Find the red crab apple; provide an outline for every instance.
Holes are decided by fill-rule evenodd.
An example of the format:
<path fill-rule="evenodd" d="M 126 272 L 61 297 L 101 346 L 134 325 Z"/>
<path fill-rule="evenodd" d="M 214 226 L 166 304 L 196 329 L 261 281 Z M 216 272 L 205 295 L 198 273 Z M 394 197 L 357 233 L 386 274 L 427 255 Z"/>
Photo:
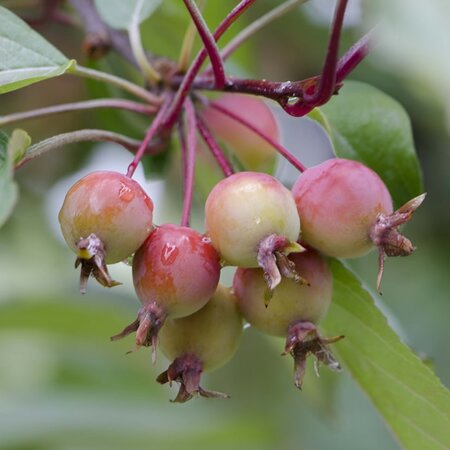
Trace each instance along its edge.
<path fill-rule="evenodd" d="M 340 366 L 327 345 L 340 340 L 341 336 L 329 339 L 323 338 L 319 335 L 316 326 L 326 314 L 332 299 L 332 276 L 325 259 L 313 250 L 308 250 L 302 253 L 288 256 L 295 265 L 296 270 L 308 279 L 309 285 L 300 284 L 288 279 L 283 279 L 275 289 L 270 304 L 266 307 L 262 301 L 265 294 L 265 282 L 263 273 L 261 269 L 247 269 L 239 268 L 236 272 L 233 283 L 233 289 L 243 316 L 252 326 L 267 334 L 286 338 L 285 354 L 291 353 L 295 363 L 295 385 L 301 389 L 308 355 L 313 354 L 316 359 L 316 369 L 318 363 L 322 363 L 334 370 L 340 370 Z"/>
<path fill-rule="evenodd" d="M 299 276 L 294 270 L 286 255 L 292 252 L 302 251 L 302 247 L 296 243 L 300 232 L 300 221 L 292 194 L 275 178 L 266 174 L 254 172 L 239 172 L 223 180 L 216 185 L 208 196 L 205 207 L 205 219 L 206 229 L 214 246 L 228 264 L 243 267 L 263 267 L 269 290 L 273 290 L 280 281 L 282 275 L 300 280 Z"/>
<path fill-rule="evenodd" d="M 390 194 L 380 177 L 371 169 L 356 161 L 336 158 L 308 169 L 299 177 L 292 190 L 299 214 L 302 220 L 302 241 L 329 256 L 348 258 L 356 257 L 366 254 L 375 246 L 379 251 L 379 272 L 377 286 L 379 290 L 383 269 L 385 256 L 406 256 L 412 253 L 415 248 L 409 240 L 398 232 L 397 228 L 408 221 L 425 198 L 423 194 L 411 200 L 394 212 Z"/>
<path fill-rule="evenodd" d="M 138 297 L 142 304 L 136 320 L 128 326 L 119 334 L 110 339 L 116 340 L 136 331 L 136 346 L 153 346 L 153 357 L 155 357 L 158 333 L 166 318 L 178 318 L 187 316 L 194 313 L 204 306 L 214 293 L 219 281 L 221 265 L 219 256 L 207 237 L 190 228 L 170 224 L 166 224 L 155 229 L 134 256 L 132 269 L 134 286 Z"/>
<path fill-rule="evenodd" d="M 276 158 L 276 152 L 272 146 L 254 132 L 235 120 L 227 116 L 211 106 L 207 106 L 203 112 L 203 117 L 208 128 L 229 148 L 233 151 L 246 170 L 266 172 L 272 169 Z M 279 132 L 277 123 L 272 112 L 265 102 L 259 98 L 242 94 L 233 94 L 227 93 L 212 102 L 230 111 L 249 122 L 275 141 L 279 141 Z"/>
<path fill-rule="evenodd" d="M 84 293 L 89 276 L 93 275 L 100 284 L 109 287 L 119 284 L 110 279 L 106 265 L 123 261 L 139 248 L 153 229 L 152 217 L 153 213 L 153 203 L 138 183 L 126 176 L 116 172 L 106 171 L 98 171 L 89 174 L 78 181 L 68 191 L 59 214 L 59 220 L 61 227 L 62 233 L 69 247 L 77 254 L 76 267 L 81 264 L 80 290 Z"/>
<path fill-rule="evenodd" d="M 165 372 L 159 375 L 157 381 L 162 384 L 174 381 L 180 383 L 180 390 L 174 402 L 184 402 L 197 395 L 209 398 L 227 398 L 225 394 L 205 390 L 199 385 L 202 372 L 216 369 L 228 362 L 237 350 L 242 332 L 243 327 L 242 318 L 238 310 L 235 297 L 231 294 L 229 289 L 219 285 L 213 296 L 203 308 L 190 316 L 178 319 L 168 319 L 160 331 L 160 347 L 167 358 L 173 361 Z"/>

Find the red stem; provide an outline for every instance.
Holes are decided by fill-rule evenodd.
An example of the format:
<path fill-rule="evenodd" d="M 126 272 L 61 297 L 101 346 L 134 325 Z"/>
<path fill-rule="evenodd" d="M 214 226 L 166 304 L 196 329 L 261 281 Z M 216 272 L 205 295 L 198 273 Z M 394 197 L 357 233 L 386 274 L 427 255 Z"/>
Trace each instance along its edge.
<path fill-rule="evenodd" d="M 211 33 L 201 13 L 194 0 L 183 0 L 192 18 L 200 36 L 210 59 L 215 79 L 215 85 L 216 89 L 221 89 L 225 86 L 226 82 L 225 72 L 222 59 L 217 45 L 213 35 Z"/>
<path fill-rule="evenodd" d="M 182 176 L 184 181 L 186 178 L 186 167 L 187 149 L 186 136 L 185 125 L 184 121 L 180 118 L 181 119 L 177 122 L 178 128 L 178 133 L 180 145 L 181 152 L 182 168 L 183 172 Z"/>
<path fill-rule="evenodd" d="M 233 175 L 234 171 L 231 165 L 225 156 L 209 130 L 204 122 L 201 117 L 197 116 L 197 128 L 203 139 L 206 145 L 207 145 L 219 166 L 226 177 Z"/>
<path fill-rule="evenodd" d="M 229 92 L 237 92 L 260 96 L 274 100 L 284 106 L 288 99 L 292 97 L 297 97 L 303 100 L 305 91 L 310 86 L 314 86 L 317 81 L 317 77 L 313 77 L 298 81 L 285 81 L 287 82 L 247 79 L 235 79 L 228 77 L 226 85 L 223 90 Z M 373 38 L 374 30 L 371 30 L 354 44 L 338 61 L 336 70 L 337 74 L 336 79 L 337 87 L 357 66 L 368 54 L 373 44 Z M 209 77 L 198 77 L 193 84 L 193 88 L 197 90 L 215 90 L 213 80 Z M 174 78 L 175 86 L 181 84 L 181 79 Z"/>
<path fill-rule="evenodd" d="M 252 124 L 242 117 L 214 102 L 210 102 L 210 106 L 225 115 L 238 122 L 244 126 L 251 130 L 271 145 L 300 172 L 304 172 L 306 170 L 306 166 L 305 166 L 299 161 L 285 148 L 280 144 L 265 134 Z"/>
<path fill-rule="evenodd" d="M 139 148 L 136 153 L 135 157 L 128 167 L 126 175 L 131 178 L 145 153 L 147 149 L 147 147 L 151 140 L 159 130 L 164 115 L 170 103 L 172 97 L 168 96 L 163 104 L 160 108 L 148 130 Z"/>
<path fill-rule="evenodd" d="M 361 38 L 349 49 L 339 61 L 337 67 L 337 74 L 336 79 L 337 83 L 341 83 L 356 67 L 367 55 L 371 49 L 372 39 L 373 39 L 374 29 L 373 29 Z"/>
<path fill-rule="evenodd" d="M 181 226 L 189 227 L 190 222 L 190 215 L 192 206 L 193 188 L 194 182 L 195 162 L 197 143 L 197 121 L 194 107 L 191 100 L 188 97 L 184 103 L 184 109 L 186 114 L 187 124 L 187 132 L 185 157 L 183 162 L 184 180 L 184 196 Z"/>
<path fill-rule="evenodd" d="M 336 84 L 336 69 L 338 61 L 338 56 L 340 37 L 346 8 L 348 0 L 338 0 L 338 1 L 332 23 L 328 47 L 319 83 L 311 96 L 307 91 L 304 95 L 304 101 L 308 104 L 317 106 L 327 101 L 333 94 Z"/>
<path fill-rule="evenodd" d="M 191 88 L 195 78 L 197 75 L 207 55 L 207 51 L 204 47 L 197 55 L 183 79 L 175 95 L 175 98 L 170 108 L 164 121 L 164 127 L 168 129 L 172 128 L 181 110 L 183 103 Z M 242 0 L 226 17 L 219 25 L 213 35 L 216 42 L 218 41 L 223 34 L 246 9 L 253 4 L 257 0 Z"/>

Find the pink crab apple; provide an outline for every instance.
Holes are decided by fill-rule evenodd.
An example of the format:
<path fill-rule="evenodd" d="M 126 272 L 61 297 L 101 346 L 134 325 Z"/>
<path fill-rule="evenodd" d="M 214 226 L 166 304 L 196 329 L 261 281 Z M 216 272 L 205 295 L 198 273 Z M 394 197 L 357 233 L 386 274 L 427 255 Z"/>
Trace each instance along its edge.
<path fill-rule="evenodd" d="M 163 352 L 172 362 L 167 370 L 158 376 L 157 381 L 162 384 L 177 381 L 180 385 L 179 392 L 174 402 L 184 402 L 197 395 L 209 398 L 227 398 L 227 395 L 217 392 L 208 391 L 200 387 L 200 379 L 203 372 L 217 369 L 229 361 L 238 348 L 243 328 L 242 318 L 239 312 L 235 298 L 227 288 L 219 285 L 213 296 L 203 308 L 190 316 L 178 319 L 168 319 L 162 328 L 160 334 L 160 346 Z"/>
<path fill-rule="evenodd" d="M 207 232 L 214 246 L 228 264 L 243 267 L 263 267 L 269 289 L 273 290 L 280 281 L 282 275 L 301 281 L 300 277 L 294 270 L 286 255 L 292 252 L 300 252 L 303 248 L 296 243 L 300 232 L 300 221 L 292 194 L 276 179 L 270 175 L 254 172 L 241 172 L 230 176 L 217 184 L 208 196 L 205 206 L 205 223 Z"/>
<path fill-rule="evenodd" d="M 123 261 L 139 248 L 153 229 L 153 203 L 138 183 L 126 176 L 116 172 L 106 171 L 98 171 L 89 174 L 78 181 L 68 190 L 59 214 L 59 221 L 63 235 L 68 245 L 77 255 L 76 266 L 81 265 L 80 289 L 84 294 L 89 276 L 93 275 L 101 285 L 111 287 L 119 283 L 112 280 L 108 273 L 106 265 Z"/>
<path fill-rule="evenodd" d="M 152 346 L 154 359 L 157 343 L 158 333 L 166 318 L 178 318 L 187 316 L 194 313 L 204 306 L 214 293 L 219 281 L 221 265 L 219 256 L 207 237 L 190 228 L 170 224 L 166 224 L 155 229 L 134 256 L 132 269 L 135 291 L 142 304 L 136 320 L 111 339 L 116 340 L 136 331 L 136 346 Z"/>
<path fill-rule="evenodd" d="M 316 327 L 320 320 L 325 317 L 332 299 L 332 276 L 325 259 L 313 250 L 308 250 L 302 253 L 289 256 L 298 272 L 303 274 L 309 281 L 308 285 L 296 283 L 292 280 L 285 279 L 275 288 L 270 304 L 266 307 L 262 301 L 265 294 L 265 282 L 262 270 L 237 268 L 233 283 L 233 289 L 238 301 L 239 308 L 244 318 L 254 327 L 267 334 L 286 338 L 285 354 L 290 353 L 294 357 L 295 371 L 295 386 L 301 389 L 306 366 L 306 360 L 309 354 L 313 354 L 316 359 L 316 370 L 318 363 L 322 363 L 334 370 L 340 370 L 340 366 L 329 349 L 328 344 L 338 341 L 342 336 L 327 339 L 320 336 Z"/>
<path fill-rule="evenodd" d="M 302 219 L 302 241 L 329 256 L 347 258 L 357 257 L 366 254 L 375 246 L 379 251 L 379 272 L 377 286 L 379 290 L 383 269 L 385 256 L 406 256 L 412 253 L 415 249 L 411 242 L 399 233 L 397 228 L 408 221 L 425 198 L 423 194 L 411 200 L 394 212 L 390 193 L 381 179 L 373 170 L 356 161 L 336 158 L 329 160 L 305 171 L 295 183 L 292 190 L 299 214 Z"/>
<path fill-rule="evenodd" d="M 220 112 L 212 106 L 207 106 L 202 114 L 206 124 L 213 134 L 233 151 L 246 170 L 266 172 L 272 169 L 276 158 L 276 152 L 270 144 L 244 125 Z M 279 141 L 279 132 L 277 123 L 271 110 L 263 100 L 257 97 L 241 94 L 233 94 L 227 93 L 212 102 L 230 111 L 249 122 L 274 141 Z"/>

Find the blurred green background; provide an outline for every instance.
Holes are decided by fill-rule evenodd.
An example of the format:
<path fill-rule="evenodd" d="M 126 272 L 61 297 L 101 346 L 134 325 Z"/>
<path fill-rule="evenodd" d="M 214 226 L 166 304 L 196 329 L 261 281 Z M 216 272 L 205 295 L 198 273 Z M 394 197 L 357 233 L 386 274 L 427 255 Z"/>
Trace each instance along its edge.
<path fill-rule="evenodd" d="M 204 377 L 203 386 L 231 394 L 229 401 L 194 400 L 182 406 L 170 403 L 176 392 L 153 381 L 168 363 L 161 354 L 153 367 L 147 349 L 125 356 L 132 345 L 132 338 L 112 344 L 108 339 L 134 318 L 139 303 L 133 293 L 130 269 L 122 263 L 112 267 L 112 276 L 125 284 L 111 290 L 101 289 L 91 282 L 86 296 L 77 295 L 77 274 L 73 269 L 73 256 L 60 239 L 56 214 L 68 185 L 94 167 L 124 170 L 131 157 L 125 151 L 109 145 L 96 146 L 82 145 L 69 147 L 36 160 L 17 172 L 21 197 L 13 216 L 0 232 L 0 448 L 9 450 L 88 449 L 239 449 L 316 450 L 325 448 L 374 450 L 399 448 L 371 404 L 345 371 L 336 375 L 323 370 L 319 379 L 309 370 L 303 392 L 296 391 L 292 382 L 292 363 L 289 357 L 281 357 L 282 341 L 265 337 L 252 329 L 246 330 L 238 354 L 225 368 Z M 428 198 L 405 232 L 419 248 L 412 257 L 388 260 L 380 305 L 402 339 L 432 366 L 445 385 L 450 386 L 449 268 L 450 120 L 450 62 L 448 56 L 450 5 L 438 0 L 429 1 L 411 8 L 406 0 L 373 3 L 352 1 L 341 50 L 348 48 L 368 27 L 381 20 L 383 24 L 378 47 L 350 78 L 371 83 L 400 101 L 411 115 L 418 154 L 422 165 Z M 333 2 L 312 0 L 256 35 L 227 64 L 230 73 L 270 79 L 301 79 L 320 72 Z M 1 96 L 0 114 L 102 95 L 98 86 L 67 76 Z M 30 121 L 22 125 L 36 142 L 53 134 L 87 127 L 110 128 L 139 138 L 145 124 L 130 114 L 86 112 Z M 176 57 L 188 18 L 176 0 L 166 0 L 162 8 L 144 24 L 143 33 L 147 49 Z M 325 158 L 328 150 L 318 151 L 327 144 L 307 119 L 293 120 L 281 119 L 286 145 L 311 164 Z M 156 204 L 156 223 L 179 221 L 181 193 L 172 169 L 165 172 L 167 182 L 156 177 L 145 184 Z M 71 29 L 53 25 L 38 30 L 68 56 L 84 61 L 80 49 L 82 35 Z M 350 262 L 371 289 L 375 285 L 376 255 Z M 209 1 L 204 14 L 212 28 L 236 1 Z M 241 20 L 234 31 L 280 2 L 261 0 Z M 99 67 L 125 76 L 136 77 L 135 73 L 111 55 Z M 26 15 L 29 2 L 3 0 L 0 4 Z M 203 199 L 198 194 L 194 224 L 202 230 L 201 206 Z"/>

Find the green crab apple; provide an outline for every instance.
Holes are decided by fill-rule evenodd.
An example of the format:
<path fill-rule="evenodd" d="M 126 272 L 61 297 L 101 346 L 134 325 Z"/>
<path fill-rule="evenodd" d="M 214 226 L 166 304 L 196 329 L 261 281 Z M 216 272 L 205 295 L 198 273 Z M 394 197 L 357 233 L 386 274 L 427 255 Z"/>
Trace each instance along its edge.
<path fill-rule="evenodd" d="M 227 398 L 225 394 L 205 390 L 200 385 L 201 374 L 205 371 L 212 371 L 222 366 L 231 359 L 238 347 L 242 333 L 243 327 L 242 319 L 236 303 L 236 299 L 227 288 L 219 285 L 213 296 L 203 308 L 188 317 L 168 319 L 160 331 L 160 346 L 162 351 L 172 362 L 167 370 L 157 377 L 157 381 L 162 384 L 174 381 L 180 383 L 180 390 L 174 402 L 184 402 L 197 395 L 209 398 Z"/>

